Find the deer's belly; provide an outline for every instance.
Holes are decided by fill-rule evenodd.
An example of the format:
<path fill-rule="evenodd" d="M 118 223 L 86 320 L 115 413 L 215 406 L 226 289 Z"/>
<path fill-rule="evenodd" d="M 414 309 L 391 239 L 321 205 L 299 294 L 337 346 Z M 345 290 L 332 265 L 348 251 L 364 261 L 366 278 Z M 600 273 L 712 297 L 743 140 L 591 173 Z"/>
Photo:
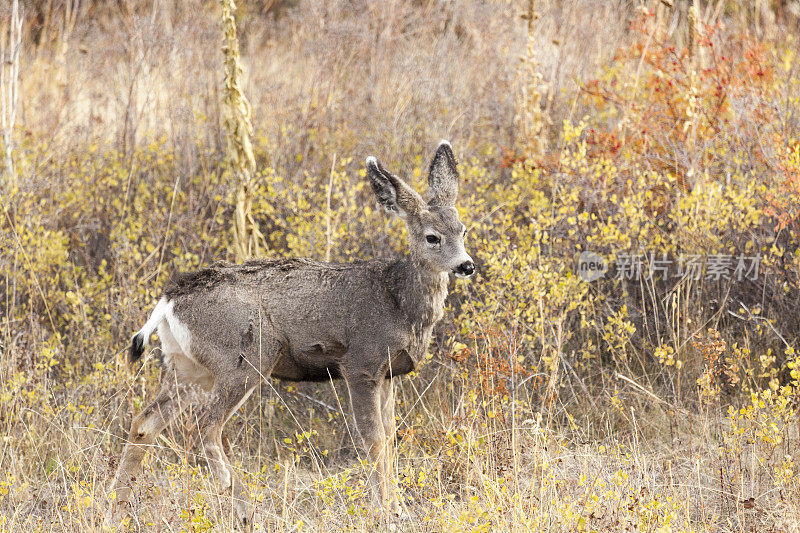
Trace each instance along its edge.
<path fill-rule="evenodd" d="M 271 375 L 279 379 L 293 381 L 312 381 L 316 382 L 327 381 L 331 379 L 339 379 L 341 375 L 339 364 L 341 358 L 346 352 L 346 348 L 342 345 L 334 342 L 329 344 L 317 343 L 307 346 L 294 347 L 290 352 L 280 357 L 273 368 Z"/>

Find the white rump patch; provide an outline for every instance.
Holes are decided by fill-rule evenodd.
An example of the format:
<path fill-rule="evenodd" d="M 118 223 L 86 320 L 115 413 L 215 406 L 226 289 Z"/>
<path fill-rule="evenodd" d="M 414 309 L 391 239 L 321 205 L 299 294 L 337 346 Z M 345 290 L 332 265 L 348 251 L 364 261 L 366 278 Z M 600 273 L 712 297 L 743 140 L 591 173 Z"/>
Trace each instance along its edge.
<path fill-rule="evenodd" d="M 444 139 L 442 139 L 439 144 L 439 146 L 446 145 L 452 149 L 452 145 L 451 144 L 448 140 Z"/>
<path fill-rule="evenodd" d="M 370 156 L 366 158 L 365 163 L 367 167 L 368 167 L 372 166 L 377 167 L 377 160 L 374 156 Z"/>
<path fill-rule="evenodd" d="M 162 342 L 162 346 L 165 353 L 172 353 L 181 352 L 188 358 L 196 363 L 196 361 L 191 353 L 191 334 L 187 326 L 178 319 L 174 312 L 174 301 L 169 301 L 165 306 L 164 320 L 159 326 L 159 336 Z"/>
<path fill-rule="evenodd" d="M 166 297 L 162 297 L 157 304 L 151 313 L 147 321 L 144 325 L 134 336 L 139 335 L 143 335 L 143 344 L 147 345 L 152 334 L 164 318 L 168 302 Z"/>

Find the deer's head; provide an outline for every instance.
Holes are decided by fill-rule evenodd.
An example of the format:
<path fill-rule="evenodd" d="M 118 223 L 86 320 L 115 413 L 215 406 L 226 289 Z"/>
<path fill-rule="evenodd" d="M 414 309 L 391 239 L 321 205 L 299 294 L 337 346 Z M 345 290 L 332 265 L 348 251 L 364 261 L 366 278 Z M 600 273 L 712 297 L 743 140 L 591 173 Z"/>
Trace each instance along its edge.
<path fill-rule="evenodd" d="M 367 173 L 379 204 L 388 212 L 401 218 L 407 225 L 411 253 L 421 266 L 437 272 L 453 272 L 459 277 L 470 277 L 475 271 L 474 263 L 465 250 L 464 241 L 466 229 L 459 219 L 455 204 L 458 193 L 459 176 L 455 157 L 449 142 L 442 141 L 435 152 L 429 168 L 429 188 L 425 199 L 402 179 L 386 170 L 375 157 L 368 157 L 366 161 Z"/>

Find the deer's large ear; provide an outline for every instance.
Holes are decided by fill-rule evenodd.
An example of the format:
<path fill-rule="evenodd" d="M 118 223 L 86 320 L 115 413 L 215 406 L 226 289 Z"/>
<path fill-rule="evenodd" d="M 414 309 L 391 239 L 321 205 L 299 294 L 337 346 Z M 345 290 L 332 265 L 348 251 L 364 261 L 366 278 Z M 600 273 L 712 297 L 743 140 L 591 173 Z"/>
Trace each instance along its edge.
<path fill-rule="evenodd" d="M 457 168 L 457 162 L 451 146 L 448 141 L 444 140 L 440 142 L 431 162 L 429 173 L 429 189 L 427 195 L 429 205 L 434 206 L 454 206 L 457 198 L 458 192 L 459 176 Z"/>
<path fill-rule="evenodd" d="M 370 156 L 366 160 L 367 174 L 379 205 L 388 212 L 403 217 L 410 215 L 416 216 L 424 204 L 420 195 L 414 190 L 401 178 L 389 172 L 382 167 L 375 157 Z"/>

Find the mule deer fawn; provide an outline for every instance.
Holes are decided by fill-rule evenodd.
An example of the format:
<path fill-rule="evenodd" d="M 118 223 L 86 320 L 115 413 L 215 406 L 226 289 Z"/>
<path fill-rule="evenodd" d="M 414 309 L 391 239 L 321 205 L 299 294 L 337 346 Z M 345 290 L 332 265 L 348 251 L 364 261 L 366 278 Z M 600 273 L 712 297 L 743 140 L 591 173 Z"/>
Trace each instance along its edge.
<path fill-rule="evenodd" d="M 393 479 L 391 450 L 395 429 L 394 399 L 391 378 L 411 372 L 428 349 L 433 327 L 442 317 L 450 271 L 463 278 L 474 274 L 474 264 L 464 248 L 465 227 L 460 221 L 455 206 L 459 179 L 456 160 L 449 142 L 441 141 L 430 164 L 428 193 L 425 200 L 401 178 L 387 171 L 373 156 L 366 159 L 367 174 L 380 206 L 406 223 L 411 253 L 392 261 L 376 260 L 338 264 L 299 259 L 253 260 L 240 265 L 220 263 L 181 276 L 166 290 L 142 329 L 132 338 L 129 361 L 139 360 L 152 333 L 158 331 L 166 369 L 158 396 L 133 421 L 112 488 L 117 493 L 109 517 L 119 503 L 130 501 L 133 480 L 147 448 L 154 444 L 158 435 L 190 404 L 199 404 L 199 436 L 208 464 L 222 490 L 230 489 L 237 519 L 249 529 L 252 519 L 249 493 L 236 474 L 224 452 L 221 441 L 223 426 L 266 376 L 295 381 L 325 381 L 342 377 L 347 385 L 357 429 L 374 466 L 369 478 L 375 500 L 395 513 L 400 507 L 389 480 Z"/>

